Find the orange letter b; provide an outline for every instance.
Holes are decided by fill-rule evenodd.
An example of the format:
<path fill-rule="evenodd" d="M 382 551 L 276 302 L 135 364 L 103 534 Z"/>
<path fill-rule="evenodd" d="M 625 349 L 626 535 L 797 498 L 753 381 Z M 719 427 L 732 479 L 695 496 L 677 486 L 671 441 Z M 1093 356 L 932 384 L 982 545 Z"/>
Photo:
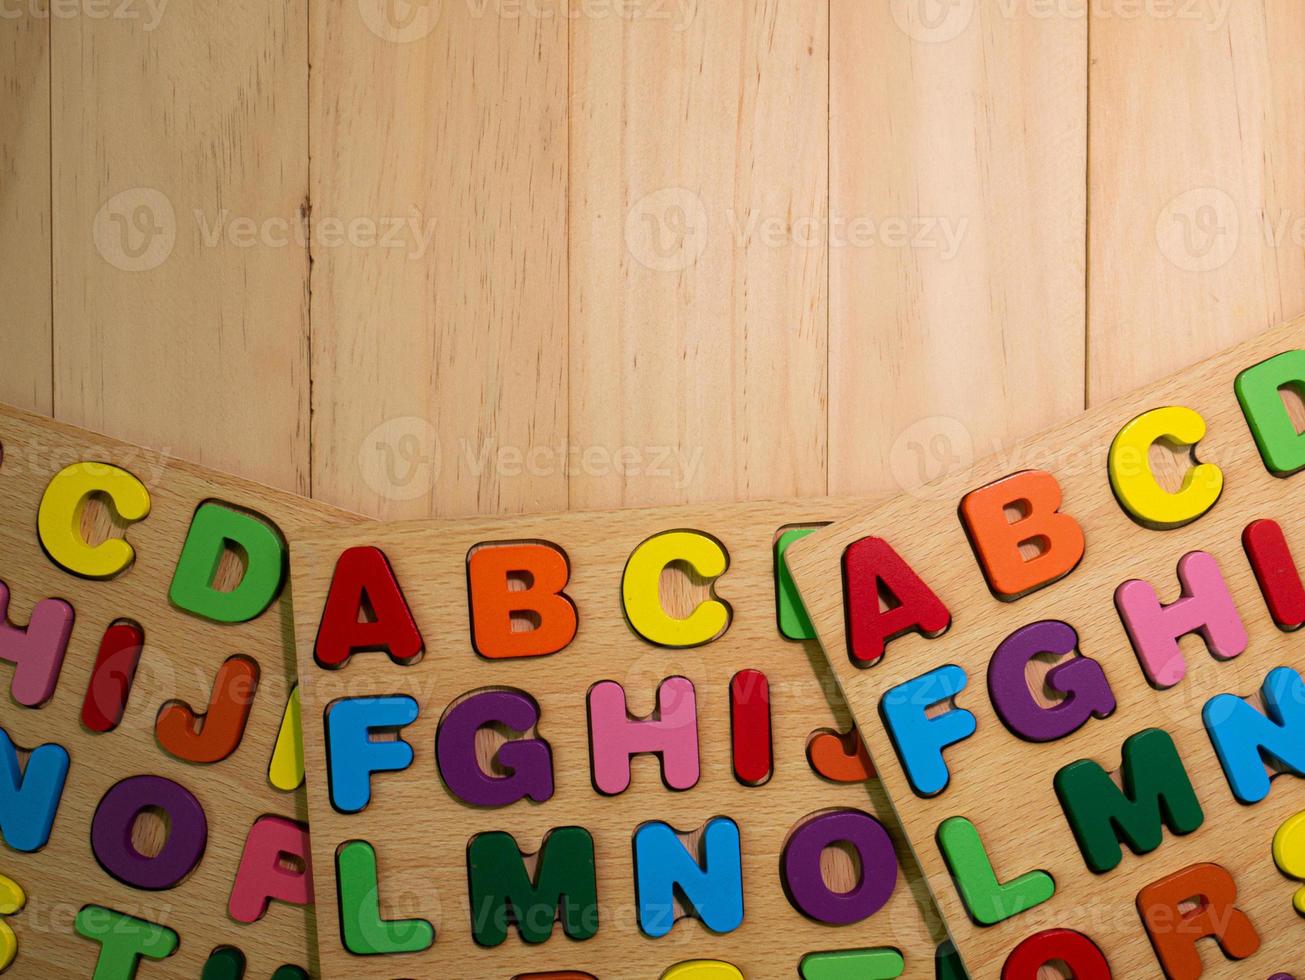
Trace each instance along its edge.
<path fill-rule="evenodd" d="M 1071 517 L 1058 511 L 1062 501 L 1060 486 L 1052 475 L 1044 471 L 1023 471 L 968 493 L 961 502 L 961 517 L 991 589 L 1001 599 L 1012 600 L 1051 583 L 1072 571 L 1081 559 L 1084 551 L 1084 535 L 1078 523 Z M 1037 554 L 1027 558 L 1019 547 L 1026 544 L 1037 547 Z"/>
<path fill-rule="evenodd" d="M 563 591 L 569 579 L 569 567 L 565 554 L 555 546 L 540 543 L 481 546 L 473 550 L 468 559 L 469 585 L 473 640 L 476 650 L 483 656 L 496 659 L 539 656 L 558 652 L 573 640 L 577 627 L 577 614 L 573 604 Z"/>

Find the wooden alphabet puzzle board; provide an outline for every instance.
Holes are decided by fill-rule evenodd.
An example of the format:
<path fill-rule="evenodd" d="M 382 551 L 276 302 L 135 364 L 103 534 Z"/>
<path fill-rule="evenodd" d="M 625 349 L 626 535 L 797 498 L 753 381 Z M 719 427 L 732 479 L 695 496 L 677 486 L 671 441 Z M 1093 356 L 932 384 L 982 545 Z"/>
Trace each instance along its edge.
<path fill-rule="evenodd" d="M 912 494 L 859 514 L 794 545 L 787 557 L 811 618 L 967 968 L 976 980 L 1033 978 L 1049 961 L 1065 961 L 1079 978 L 1305 977 L 1305 892 L 1293 902 L 1305 873 L 1305 708 L 1302 568 L 1305 564 L 1305 446 L 1298 400 L 1305 390 L 1305 323 L 1298 321 Z"/>
<path fill-rule="evenodd" d="M 324 529 L 293 542 L 305 746 L 319 908 L 338 907 L 318 919 L 323 975 L 336 978 L 463 977 L 738 978 L 952 976 L 949 958 L 936 968 L 940 934 L 906 849 L 853 741 L 846 713 L 826 698 L 834 690 L 812 639 L 809 626 L 795 609 L 777 606 L 776 537 L 848 513 L 847 504 L 812 501 Z"/>
<path fill-rule="evenodd" d="M 284 548 L 304 527 L 353 520 L 341 512 L 10 408 L 0 408 L 0 601 L 0 680 L 7 692 L 0 714 L 0 960 L 11 977 L 190 978 L 237 980 L 242 976 L 288 980 L 317 974 L 308 873 L 301 762 L 293 716 L 285 723 L 295 673 Z"/>

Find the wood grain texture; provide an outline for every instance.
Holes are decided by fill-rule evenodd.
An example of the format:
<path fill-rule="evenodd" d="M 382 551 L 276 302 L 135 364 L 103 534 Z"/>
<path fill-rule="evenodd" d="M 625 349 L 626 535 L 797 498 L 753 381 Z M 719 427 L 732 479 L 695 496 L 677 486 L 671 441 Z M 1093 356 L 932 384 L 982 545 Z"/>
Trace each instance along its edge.
<path fill-rule="evenodd" d="M 265 514 L 291 540 L 305 527 L 354 519 L 330 508 L 59 423 L 0 406 L 0 504 L 0 579 L 10 588 L 9 623 L 25 626 L 37 601 L 60 596 L 75 607 L 73 631 L 53 698 L 39 708 L 26 708 L 6 696 L 3 727 L 23 751 L 51 741 L 65 746 L 71 758 L 68 779 L 48 845 L 34 854 L 5 849 L 4 873 L 20 883 L 28 897 L 26 908 L 4 920 L 16 931 L 20 952 L 8 974 L 20 979 L 92 975 L 100 947 L 73 932 L 73 918 L 84 905 L 95 904 L 171 927 L 180 935 L 180 947 L 165 963 L 143 965 L 139 974 L 198 978 L 213 947 L 237 945 L 247 956 L 250 977 L 266 977 L 286 962 L 316 970 L 311 911 L 274 901 L 261 921 L 241 926 L 227 915 L 227 903 L 246 836 L 256 817 L 271 813 L 306 820 L 303 793 L 278 791 L 268 783 L 268 768 L 294 672 L 288 589 L 261 617 L 240 626 L 219 625 L 186 613 L 168 601 L 169 584 L 193 514 L 200 502 L 215 499 Z M 157 774 L 178 782 L 194 793 L 207 813 L 207 851 L 192 874 L 172 890 L 147 893 L 118 882 L 99 866 L 89 846 L 91 818 L 104 793 L 121 779 L 136 774 Z M 133 566 L 112 581 L 94 581 L 73 576 L 47 558 L 34 532 L 38 504 L 50 478 L 64 466 L 84 459 L 125 467 L 149 488 L 152 512 L 125 532 L 137 555 Z M 259 683 L 243 738 L 229 759 L 214 765 L 193 765 L 164 753 L 155 738 L 155 717 L 165 702 L 176 697 L 201 710 L 207 705 L 218 666 L 235 653 L 255 659 L 260 667 Z M 146 643 L 120 726 L 98 735 L 79 722 L 102 631 L 120 617 L 136 621 L 143 629 Z M 4 665 L 4 686 L 8 689 L 13 669 Z"/>
<path fill-rule="evenodd" d="M 825 493 L 826 458 L 828 5 L 797 0 L 748 0 L 740 3 L 670 3 L 646 6 L 647 16 L 580 16 L 572 26 L 570 269 L 571 442 L 579 450 L 570 490 L 571 507 L 600 507 Z"/>
<path fill-rule="evenodd" d="M 829 491 L 836 494 L 896 491 L 918 484 L 1081 410 L 1083 403 L 1087 24 L 1084 18 L 1040 17 L 1032 4 L 831 1 L 830 214 L 842 242 L 830 250 Z"/>
<path fill-rule="evenodd" d="M 320 908 L 335 894 L 334 857 L 341 843 L 364 838 L 377 848 L 383 914 L 426 917 L 436 928 L 435 946 L 421 954 L 356 958 L 343 950 L 336 916 L 318 916 L 324 977 L 387 978 L 399 975 L 509 976 L 548 970 L 583 970 L 608 980 L 654 977 L 679 961 L 714 956 L 735 964 L 750 978 L 792 977 L 803 953 L 841 948 L 896 946 L 906 955 L 909 977 L 931 977 L 940 932 L 917 885 L 909 852 L 898 840 L 899 860 L 906 870 L 886 908 L 859 924 L 838 929 L 808 920 L 789 904 L 779 877 L 779 854 L 790 829 L 811 813 L 837 806 L 865 810 L 892 822 L 876 784 L 834 784 L 817 777 L 806 762 L 807 739 L 815 729 L 841 728 L 848 717 L 826 697 L 829 678 L 814 644 L 787 641 L 777 633 L 773 571 L 773 537 L 784 525 L 828 520 L 848 511 L 846 502 L 814 501 L 718 505 L 523 518 L 372 525 L 296 539 L 294 585 L 304 697 L 305 746 Z M 536 850 L 544 833 L 559 826 L 581 826 L 593 833 L 597 854 L 600 927 L 594 939 L 575 943 L 559 933 L 541 945 L 528 946 L 512 931 L 502 946 L 481 949 L 471 939 L 466 852 L 472 834 L 494 829 L 510 832 L 526 852 Z M 434 758 L 435 733 L 445 708 L 461 695 L 490 686 L 521 688 L 542 707 L 538 733 L 552 747 L 555 796 L 543 804 L 521 803 L 493 810 L 464 806 L 443 788 Z M 657 819 L 690 833 L 718 814 L 736 819 L 743 838 L 744 924 L 734 932 L 716 936 L 689 920 L 658 941 L 644 936 L 637 927 L 631 850 L 634 828 Z M 469 632 L 466 556 L 480 543 L 527 540 L 552 541 L 566 553 L 571 569 L 566 592 L 577 608 L 580 632 L 561 653 L 527 660 L 492 661 L 476 656 Z M 719 540 L 729 554 L 729 569 L 709 586 L 733 611 L 728 631 L 704 647 L 675 650 L 652 645 L 631 632 L 620 600 L 623 569 L 633 549 L 658 531 L 697 528 Z M 695 788 L 668 792 L 653 758 L 634 759 L 631 788 L 616 797 L 599 796 L 591 781 L 585 692 L 598 680 L 615 679 L 625 688 L 633 716 L 647 716 L 663 678 L 684 675 L 695 685 L 701 776 Z M 424 639 L 425 655 L 415 666 L 398 666 L 381 653 L 360 653 L 339 670 L 324 670 L 314 661 L 314 640 L 337 555 L 355 545 L 379 546 L 389 559 Z M 343 815 L 327 799 L 324 709 L 340 697 L 400 694 L 417 697 L 422 714 L 399 734 L 416 752 L 409 770 L 375 775 L 372 801 L 360 814 Z M 762 670 L 769 678 L 774 729 L 774 774 L 766 785 L 748 788 L 735 779 L 731 762 L 728 684 L 744 667 Z"/>
<path fill-rule="evenodd" d="M 50 232 L 50 22 L 45 0 L 19 6 L 0 18 L 0 268 L 4 275 L 4 303 L 0 305 L 0 336 L 4 350 L 0 360 L 0 400 L 48 414 L 51 410 L 51 353 Z"/>
<path fill-rule="evenodd" d="M 1305 8 L 1286 0 L 1228 3 L 1218 0 L 1173 5 L 1164 16 L 1123 16 L 1124 0 L 1095 5 L 1092 27 L 1091 119 L 1089 397 L 1097 404 L 1198 361 L 1305 310 L 1305 174 L 1299 164 L 1305 152 L 1305 124 L 1300 109 L 1305 93 L 1305 66 L 1294 54 L 1305 31 Z"/>
<path fill-rule="evenodd" d="M 307 52 L 304 37 L 306 0 L 207 0 L 188 4 L 121 4 L 132 16 L 59 16 L 52 22 L 55 416 L 185 456 L 290 490 L 308 491 L 307 248 L 303 234 L 307 172 Z"/>
<path fill-rule="evenodd" d="M 1240 963 L 1226 960 L 1209 945 L 1202 948 L 1206 977 L 1267 976 L 1299 966 L 1299 918 L 1292 907 L 1293 883 L 1277 871 L 1269 849 L 1274 831 L 1303 805 L 1299 784 L 1283 775 L 1267 800 L 1251 808 L 1234 801 L 1201 719 L 1201 708 L 1216 693 L 1253 698 L 1270 668 L 1305 665 L 1299 639 L 1274 627 L 1242 550 L 1241 529 L 1257 517 L 1281 520 L 1298 560 L 1304 543 L 1292 518 L 1296 484 L 1267 473 L 1232 391 L 1236 373 L 1305 341 L 1305 321 L 1298 320 L 1171 378 L 1104 406 L 931 488 L 927 495 L 906 495 L 798 543 L 790 549 L 790 563 L 826 652 L 966 964 L 975 980 L 996 979 L 1010 950 L 1028 935 L 1053 926 L 1082 930 L 1102 947 L 1116 976 L 1139 978 L 1162 975 L 1133 902 L 1143 886 L 1204 860 L 1225 866 L 1238 883 L 1238 906 L 1250 916 L 1264 943 L 1257 955 Z M 1121 866 L 1102 876 L 1088 872 L 1051 785 L 1057 770 L 1079 759 L 1092 759 L 1108 771 L 1118 769 L 1124 739 L 1153 726 L 1173 735 L 1206 815 L 1203 826 L 1183 838 L 1166 833 L 1159 849 L 1140 858 L 1126 851 Z M 1076 518 L 1087 536 L 1086 556 L 1066 578 L 1014 602 L 999 602 L 988 589 L 955 511 L 964 493 L 1024 468 L 1045 468 L 1057 478 L 1064 492 L 1063 511 Z M 1057 618 L 1077 629 L 1080 653 L 1101 662 L 1119 705 L 1114 713 L 1052 743 L 1022 742 L 1004 727 L 984 693 L 988 661 L 997 645 L 1019 626 Z M 1147 531 L 1128 518 L 1111 493 L 1104 456 L 1117 431 L 1140 413 L 1164 405 L 1187 405 L 1203 415 L 1209 431 L 1196 452 L 1223 468 L 1223 496 L 1205 517 L 1174 531 Z M 1112 601 L 1117 586 L 1133 578 L 1152 583 L 1165 603 L 1177 596 L 1176 562 L 1194 549 L 1208 551 L 1218 562 L 1251 638 L 1247 651 L 1233 660 L 1217 661 L 1198 640 L 1183 643 L 1188 675 L 1175 687 L 1162 691 L 1148 685 Z M 913 633 L 890 642 L 885 658 L 865 670 L 850 661 L 845 634 L 841 557 L 850 543 L 869 535 L 885 537 L 947 605 L 953 617 L 949 632 L 931 641 Z M 938 797 L 920 798 L 910 789 L 877 708 L 885 691 L 947 663 L 966 670 L 969 685 L 954 701 L 977 716 L 977 734 L 945 751 L 952 782 Z M 972 925 L 933 839 L 940 822 L 958 814 L 974 820 L 1002 881 L 1037 867 L 1053 874 L 1057 892 L 1051 900 L 988 929 Z"/>
<path fill-rule="evenodd" d="M 365 0 L 312 5 L 312 96 L 314 490 L 319 497 L 383 517 L 543 510 L 566 506 L 566 474 L 555 453 L 567 438 L 567 28 L 560 0 L 525 5 L 478 2 L 411 4 Z M 347 231 L 357 221 L 388 230 L 375 240 Z"/>

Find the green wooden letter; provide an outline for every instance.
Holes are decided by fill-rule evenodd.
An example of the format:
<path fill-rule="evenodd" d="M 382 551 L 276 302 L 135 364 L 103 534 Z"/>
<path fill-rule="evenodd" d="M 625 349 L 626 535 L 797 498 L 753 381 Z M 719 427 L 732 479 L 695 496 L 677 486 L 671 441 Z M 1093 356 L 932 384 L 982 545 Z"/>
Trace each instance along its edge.
<path fill-rule="evenodd" d="M 1147 729 L 1131 737 L 1124 743 L 1122 755 L 1123 791 L 1117 786 L 1102 767 L 1085 759 L 1061 768 L 1054 780 L 1055 789 L 1088 867 L 1097 874 L 1113 870 L 1122 860 L 1121 840 L 1126 841 L 1135 854 L 1147 854 L 1160 846 L 1165 825 L 1175 834 L 1189 834 L 1203 824 L 1203 811 L 1171 737 L 1160 729 Z"/>

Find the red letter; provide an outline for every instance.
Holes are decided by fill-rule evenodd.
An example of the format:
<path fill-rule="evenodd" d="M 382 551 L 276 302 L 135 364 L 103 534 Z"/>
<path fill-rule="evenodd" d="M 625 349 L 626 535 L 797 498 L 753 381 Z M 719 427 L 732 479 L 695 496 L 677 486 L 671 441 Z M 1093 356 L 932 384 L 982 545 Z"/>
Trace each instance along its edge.
<path fill-rule="evenodd" d="M 354 547 L 343 552 L 338 560 L 319 626 L 314 655 L 319 665 L 329 668 L 341 667 L 357 652 L 384 651 L 396 662 L 406 665 L 417 661 L 423 650 L 423 641 L 384 553 L 376 547 Z"/>
<path fill-rule="evenodd" d="M 532 657 L 556 653 L 568 645 L 576 635 L 577 617 L 574 605 L 563 592 L 570 576 L 566 556 L 555 546 L 537 543 L 479 547 L 468 557 L 468 574 L 473 640 L 477 652 L 488 658 Z M 516 624 L 529 619 L 534 628 L 522 629 Z M 525 588 L 514 588 L 514 576 L 525 583 Z"/>
<path fill-rule="evenodd" d="M 938 598 L 885 540 L 868 536 L 847 547 L 843 559 L 849 651 L 854 660 L 869 664 L 882 657 L 887 642 L 907 632 L 918 631 L 931 638 L 944 633 L 950 624 L 950 613 Z M 886 599 L 888 608 L 880 611 L 881 596 Z"/>
<path fill-rule="evenodd" d="M 1170 980 L 1194 980 L 1202 975 L 1203 967 L 1197 941 L 1209 937 L 1215 938 L 1225 955 L 1236 960 L 1248 958 L 1260 948 L 1260 938 L 1249 918 L 1235 905 L 1237 897 L 1236 884 L 1226 870 L 1214 864 L 1198 864 L 1175 873 L 1143 888 L 1138 894 L 1137 905 L 1158 957 Z M 1181 904 L 1197 899 L 1196 908 L 1185 913 L 1181 911 Z"/>
<path fill-rule="evenodd" d="M 1305 591 L 1280 524 L 1271 520 L 1255 520 L 1243 531 L 1243 545 L 1258 583 L 1274 622 L 1284 631 L 1295 630 L 1305 623 Z"/>
<path fill-rule="evenodd" d="M 764 673 L 749 669 L 736 673 L 730 682 L 731 726 L 734 772 L 738 780 L 747 785 L 761 785 L 770 779 L 772 764 L 772 740 L 768 681 Z"/>
<path fill-rule="evenodd" d="M 143 647 L 144 638 L 142 629 L 138 624 L 125 620 L 118 620 L 111 624 L 103 635 L 82 707 L 81 720 L 89 730 L 100 733 L 111 732 L 121 721 Z"/>
<path fill-rule="evenodd" d="M 1111 980 L 1112 974 L 1105 956 L 1092 941 L 1082 934 L 1064 929 L 1052 929 L 1034 935 L 1025 940 L 1011 953 L 1002 970 L 1002 980 L 1038 980 L 1041 968 L 1057 961 L 1065 963 L 1070 969 L 1075 980 Z"/>

